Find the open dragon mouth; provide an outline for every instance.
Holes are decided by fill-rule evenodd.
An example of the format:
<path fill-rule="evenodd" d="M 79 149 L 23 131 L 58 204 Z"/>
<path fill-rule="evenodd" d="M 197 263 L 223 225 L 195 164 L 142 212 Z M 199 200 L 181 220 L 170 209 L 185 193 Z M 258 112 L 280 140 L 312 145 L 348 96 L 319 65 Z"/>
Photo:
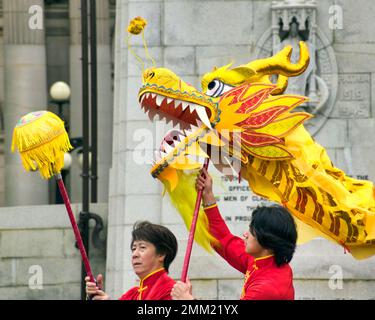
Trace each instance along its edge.
<path fill-rule="evenodd" d="M 211 114 L 210 110 L 193 102 L 179 100 L 171 98 L 156 93 L 146 92 L 140 96 L 139 101 L 142 107 L 149 116 L 151 121 L 152 121 L 157 113 L 159 116 L 160 120 L 165 118 L 167 122 L 173 121 L 173 126 L 179 125 L 181 129 L 191 129 L 192 126 L 200 126 L 203 122 L 207 127 L 211 128 L 210 120 Z"/>
<path fill-rule="evenodd" d="M 159 150 L 155 151 L 155 163 L 152 172 L 160 172 L 169 164 L 175 161 L 181 156 L 180 162 L 183 154 L 191 152 L 197 155 L 196 151 L 192 149 L 192 144 L 198 140 L 202 135 L 212 128 L 210 121 L 211 114 L 211 110 L 194 102 L 180 100 L 169 97 L 153 92 L 145 91 L 140 95 L 139 100 L 141 107 L 149 117 L 152 122 L 157 114 L 160 120 L 165 119 L 166 123 L 173 122 L 174 129 L 168 131 L 161 142 Z M 188 161 L 184 158 L 184 165 Z M 191 167 L 193 162 L 191 162 Z"/>
<path fill-rule="evenodd" d="M 186 137 L 186 133 L 182 130 L 170 129 L 166 134 L 161 143 L 158 151 L 155 151 L 155 159 L 157 162 L 162 160 L 164 158 L 170 153 L 173 152 L 177 145 L 184 141 Z"/>

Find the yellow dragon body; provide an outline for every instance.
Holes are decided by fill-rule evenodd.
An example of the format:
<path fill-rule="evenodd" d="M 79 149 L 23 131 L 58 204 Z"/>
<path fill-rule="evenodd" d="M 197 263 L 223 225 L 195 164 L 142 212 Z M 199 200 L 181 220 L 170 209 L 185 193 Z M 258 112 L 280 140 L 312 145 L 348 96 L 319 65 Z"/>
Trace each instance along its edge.
<path fill-rule="evenodd" d="M 202 92 L 186 83 L 167 68 L 150 68 L 143 72 L 143 83 L 138 95 L 140 104 L 152 120 L 156 114 L 179 125 L 181 130 L 170 130 L 161 143 L 151 174 L 163 182 L 174 203 L 189 227 L 195 199 L 194 176 L 186 174 L 187 170 L 192 170 L 202 167 L 198 157 L 210 157 L 213 164 L 224 174 L 230 176 L 237 174 L 248 181 L 250 187 L 256 194 L 285 206 L 294 216 L 299 229 L 299 242 L 304 242 L 318 236 L 322 236 L 344 246 L 355 258 L 362 259 L 375 254 L 375 196 L 373 184 L 369 181 L 355 180 L 333 165 L 322 146 L 317 143 L 303 127 L 303 122 L 312 117 L 308 113 L 291 111 L 306 101 L 305 97 L 283 93 L 287 87 L 289 77 L 300 75 L 306 70 L 309 62 L 308 50 L 305 44 L 300 42 L 300 60 L 294 64 L 290 62 L 292 48 L 288 46 L 273 57 L 258 60 L 233 68 L 229 65 L 214 69 L 202 77 Z M 197 241 L 206 247 L 213 240 L 207 232 L 204 213 L 197 228 Z M 278 76 L 276 83 L 271 82 L 271 76 Z"/>

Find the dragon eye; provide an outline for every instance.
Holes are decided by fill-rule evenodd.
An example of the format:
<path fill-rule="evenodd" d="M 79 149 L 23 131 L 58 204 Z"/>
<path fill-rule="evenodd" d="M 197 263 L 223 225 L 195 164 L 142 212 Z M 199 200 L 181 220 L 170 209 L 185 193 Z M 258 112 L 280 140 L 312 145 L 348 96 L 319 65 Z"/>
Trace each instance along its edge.
<path fill-rule="evenodd" d="M 232 89 L 234 87 L 227 85 L 221 81 L 217 80 L 212 80 L 208 85 L 208 90 L 206 91 L 206 95 L 213 97 L 218 97 L 222 95 L 224 93 Z"/>

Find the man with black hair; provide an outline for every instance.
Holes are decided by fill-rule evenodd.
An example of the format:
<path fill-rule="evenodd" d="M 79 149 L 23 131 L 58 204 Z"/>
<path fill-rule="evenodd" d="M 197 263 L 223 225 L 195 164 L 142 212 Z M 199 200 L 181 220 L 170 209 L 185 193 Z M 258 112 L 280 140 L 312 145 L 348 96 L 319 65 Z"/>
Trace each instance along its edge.
<path fill-rule="evenodd" d="M 258 207 L 253 211 L 249 231 L 244 232 L 244 239 L 233 235 L 229 230 L 219 212 L 212 189 L 212 180 L 207 171 L 203 168 L 196 182 L 196 189 L 201 190 L 204 209 L 208 218 L 210 233 L 220 242 L 214 248 L 231 266 L 245 274 L 245 278 L 241 296 L 243 300 L 294 300 L 293 275 L 289 263 L 293 256 L 296 246 L 297 235 L 296 226 L 292 216 L 285 208 L 279 206 L 265 207 Z M 190 282 L 185 283 L 178 281 L 172 290 L 172 299 L 185 300 L 193 299 Z"/>
<path fill-rule="evenodd" d="M 171 300 L 170 293 L 175 281 L 168 276 L 169 267 L 176 255 L 178 246 L 176 237 L 170 230 L 163 226 L 144 221 L 136 223 L 133 228 L 131 245 L 132 257 L 132 263 L 134 271 L 140 279 L 140 285 L 132 288 L 122 295 L 119 300 Z M 97 276 L 97 284 L 90 282 L 89 277 L 86 277 L 86 291 L 87 295 L 92 297 L 93 300 L 108 300 L 111 298 L 100 288 L 103 288 L 103 278 L 101 274 Z"/>

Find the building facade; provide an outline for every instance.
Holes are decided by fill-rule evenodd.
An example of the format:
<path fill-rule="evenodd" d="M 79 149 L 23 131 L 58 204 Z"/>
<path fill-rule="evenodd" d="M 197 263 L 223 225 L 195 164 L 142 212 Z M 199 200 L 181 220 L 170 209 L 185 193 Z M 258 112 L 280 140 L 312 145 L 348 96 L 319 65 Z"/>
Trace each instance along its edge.
<path fill-rule="evenodd" d="M 222 66 L 234 60 L 236 65 L 273 54 L 285 44 L 295 45 L 296 41 L 304 40 L 309 43 L 311 64 L 304 77 L 299 78 L 289 87 L 293 92 L 307 95 L 311 102 L 301 107 L 315 116 L 307 126 L 316 140 L 326 148 L 334 164 L 355 178 L 375 180 L 374 146 L 375 82 L 375 39 L 371 31 L 373 8 L 371 0 L 362 0 L 360 8 L 355 1 L 269 0 L 149 0 L 98 0 L 98 11 L 99 187 L 99 204 L 92 208 L 103 217 L 106 226 L 107 250 L 92 249 L 94 271 L 106 274 L 106 289 L 112 297 L 117 297 L 138 282 L 131 267 L 130 240 L 133 222 L 141 219 L 164 224 L 175 233 L 179 241 L 179 254 L 170 269 L 173 278 L 180 277 L 188 233 L 180 217 L 167 198 L 162 196 L 162 186 L 149 173 L 154 150 L 169 127 L 160 121 L 151 122 L 138 105 L 137 95 L 141 82 L 141 67 L 128 49 L 126 28 L 130 20 L 136 16 L 142 16 L 148 20 L 145 35 L 150 54 L 156 61 L 156 66 L 165 66 L 196 87 L 200 87 L 199 78 L 215 66 Z M 36 173 L 24 173 L 17 155 L 10 153 L 11 132 L 16 120 L 25 113 L 39 108 L 57 112 L 57 107 L 49 104 L 49 87 L 56 81 L 65 81 L 70 85 L 72 92 L 69 104 L 63 115 L 69 122 L 71 138 L 81 136 L 81 90 L 80 1 L 3 0 L 0 41 L 0 96 L 3 149 L 1 156 L 0 185 L 2 209 L 0 208 L 1 257 L 0 298 L 52 298 L 60 299 L 79 298 L 80 264 L 73 238 L 65 219 L 63 207 L 54 205 L 55 183 L 42 181 Z M 374 258 L 357 261 L 341 247 L 321 238 L 299 247 L 292 263 L 297 299 L 374 299 Z M 206 299 L 238 299 L 244 278 L 219 258 L 194 244 L 189 273 L 196 297 Z M 240 234 L 248 228 L 248 219 L 252 209 L 264 201 L 248 191 L 246 183 L 229 182 L 212 169 L 220 207 L 233 233 Z M 73 163 L 68 175 L 70 195 L 74 204 L 81 201 L 80 169 L 72 151 Z M 142 40 L 134 36 L 131 40 L 134 51 L 146 61 Z M 45 288 L 39 290 L 34 277 L 39 265 L 43 271 Z M 42 8 L 44 23 L 40 30 L 34 16 Z M 65 264 L 72 276 L 68 278 L 55 266 Z M 33 217 L 30 223 L 24 222 L 27 216 Z M 23 25 L 31 20 L 32 27 Z M 52 246 L 42 246 L 48 240 Z M 73 207 L 78 214 L 78 204 Z"/>

